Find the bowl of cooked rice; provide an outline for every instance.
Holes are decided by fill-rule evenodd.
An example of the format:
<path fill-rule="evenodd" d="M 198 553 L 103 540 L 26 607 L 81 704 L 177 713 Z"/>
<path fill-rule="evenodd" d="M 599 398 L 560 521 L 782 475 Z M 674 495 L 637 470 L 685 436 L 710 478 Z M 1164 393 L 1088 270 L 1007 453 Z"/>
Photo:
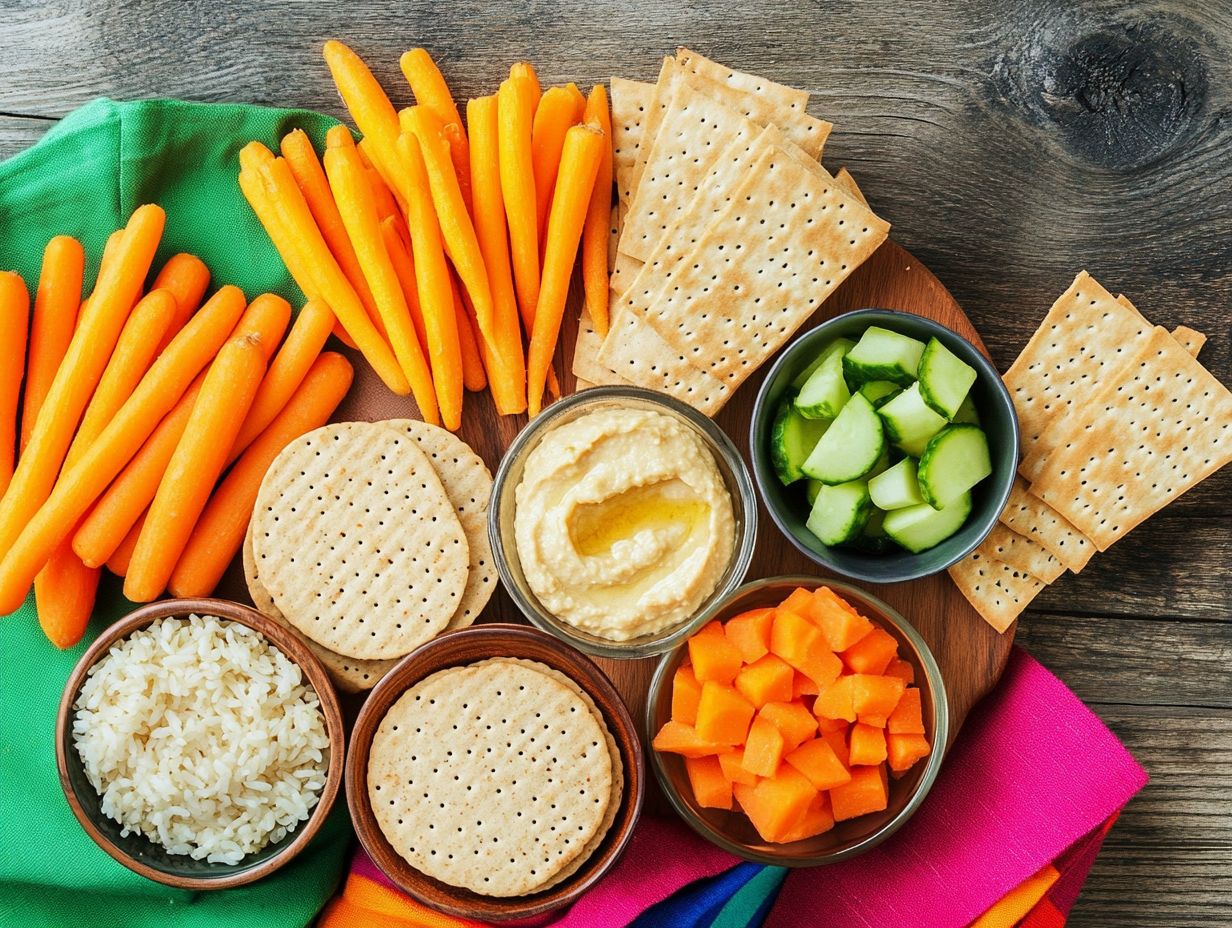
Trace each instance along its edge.
<path fill-rule="evenodd" d="M 325 669 L 295 635 L 249 607 L 218 599 L 165 600 L 138 609 L 106 630 L 83 655 L 67 682 L 59 709 L 55 747 L 61 784 L 74 814 L 90 837 L 119 863 L 152 880 L 184 889 L 222 889 L 250 883 L 285 865 L 305 847 L 329 814 L 342 780 L 345 737 L 338 701 Z"/>

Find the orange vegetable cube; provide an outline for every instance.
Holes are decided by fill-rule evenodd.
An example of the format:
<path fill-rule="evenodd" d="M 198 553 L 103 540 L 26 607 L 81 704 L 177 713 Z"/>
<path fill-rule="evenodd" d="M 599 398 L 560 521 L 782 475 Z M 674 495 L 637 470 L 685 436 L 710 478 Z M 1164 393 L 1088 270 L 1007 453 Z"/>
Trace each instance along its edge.
<path fill-rule="evenodd" d="M 813 837 L 831 829 L 835 824 L 828 796 L 825 792 L 819 792 L 817 796 L 808 807 L 798 823 L 784 832 L 781 838 L 781 843 L 788 843 Z"/>
<path fill-rule="evenodd" d="M 910 685 L 914 683 L 915 679 L 915 675 L 914 666 L 909 662 L 900 658 L 897 658 L 890 662 L 889 666 L 885 669 L 884 674 L 888 676 L 894 676 L 903 679 L 906 684 Z"/>
<path fill-rule="evenodd" d="M 924 735 L 925 731 L 922 714 L 921 691 L 917 688 L 912 687 L 905 690 L 897 705 L 889 717 L 887 727 L 890 734 L 913 734 Z"/>
<path fill-rule="evenodd" d="M 818 728 L 820 732 L 831 732 L 840 731 L 845 733 L 850 725 L 847 721 L 840 719 L 831 719 L 819 716 L 815 716 L 817 719 Z"/>
<path fill-rule="evenodd" d="M 685 757 L 686 771 L 694 797 L 700 807 L 731 810 L 733 796 L 731 784 L 723 774 L 718 758 L 714 756 L 706 756 L 697 758 Z"/>
<path fill-rule="evenodd" d="M 712 681 L 725 684 L 731 684 L 743 663 L 740 653 L 728 639 L 721 624 L 717 620 L 711 622 L 689 639 L 688 649 L 695 676 L 699 682 Z"/>
<path fill-rule="evenodd" d="M 663 726 L 653 740 L 652 745 L 655 750 L 667 753 L 674 753 L 689 757 L 697 757 L 716 754 L 729 750 L 730 746 L 707 741 L 699 736 L 694 727 L 672 719 Z"/>
<path fill-rule="evenodd" d="M 775 610 L 771 608 L 762 608 L 748 611 L 734 617 L 724 624 L 724 630 L 728 639 L 739 651 L 745 663 L 751 664 L 758 660 L 769 652 L 771 626 Z"/>
<path fill-rule="evenodd" d="M 827 587 L 823 586 L 814 591 L 812 608 L 808 616 L 822 632 L 829 647 L 836 652 L 844 651 L 852 646 L 873 629 L 873 624 L 866 618 L 858 614 L 848 603 Z"/>
<path fill-rule="evenodd" d="M 814 703 L 813 711 L 816 716 L 832 719 L 841 719 L 853 723 L 856 719 L 853 697 L 852 676 L 842 676 L 820 693 Z"/>
<path fill-rule="evenodd" d="M 843 728 L 836 730 L 820 732 L 820 738 L 826 742 L 832 749 L 844 766 L 849 767 L 850 763 L 848 740 L 849 725 L 843 722 Z"/>
<path fill-rule="evenodd" d="M 885 729 L 888 722 L 888 718 L 882 715 L 862 714 L 857 713 L 857 722 L 865 724 L 880 729 Z"/>
<path fill-rule="evenodd" d="M 820 688 L 815 680 L 799 671 L 795 671 L 793 681 L 793 689 L 792 698 L 799 699 L 805 696 L 815 696 L 820 692 Z"/>
<path fill-rule="evenodd" d="M 749 730 L 741 763 L 745 770 L 763 777 L 773 776 L 777 771 L 784 753 L 784 737 L 780 730 L 769 720 L 758 716 Z"/>
<path fill-rule="evenodd" d="M 782 734 L 785 744 L 785 752 L 790 752 L 807 740 L 813 737 L 817 731 L 817 720 L 801 703 L 791 702 L 771 702 L 762 707 L 758 714 L 759 718 L 763 718 L 774 724 Z"/>
<path fill-rule="evenodd" d="M 905 689 L 905 683 L 897 677 L 863 674 L 852 674 L 849 678 L 851 682 L 853 707 L 857 715 L 864 715 L 888 717 L 895 709 Z"/>
<path fill-rule="evenodd" d="M 798 614 L 807 617 L 813 600 L 813 592 L 798 587 L 779 605 L 780 609 Z"/>
<path fill-rule="evenodd" d="M 770 651 L 778 656 L 794 667 L 807 673 L 810 652 L 822 641 L 821 632 L 808 620 L 796 613 L 785 610 L 780 607 L 776 612 L 772 623 L 771 634 Z"/>
<path fill-rule="evenodd" d="M 851 779 L 850 772 L 832 748 L 825 740 L 819 738 L 807 741 L 791 752 L 787 754 L 784 760 L 805 775 L 813 786 L 819 790 L 827 790 L 847 782 Z"/>
<path fill-rule="evenodd" d="M 827 687 L 839 677 L 843 670 L 843 664 L 839 657 L 833 653 L 822 640 L 810 647 L 803 660 L 796 668 L 814 681 L 819 688 Z"/>
<path fill-rule="evenodd" d="M 843 662 L 855 673 L 878 675 L 882 674 L 893 660 L 897 658 L 898 650 L 897 640 L 882 628 L 876 627 L 853 645 L 842 652 Z"/>
<path fill-rule="evenodd" d="M 925 737 L 920 734 L 908 733 L 900 734 L 892 733 L 887 737 L 888 747 L 888 756 L 890 767 L 895 773 L 902 773 L 911 768 L 917 761 L 931 753 L 931 747 Z"/>
<path fill-rule="evenodd" d="M 742 763 L 744 751 L 740 750 L 733 750 L 717 755 L 723 774 L 728 781 L 734 784 L 739 783 L 752 786 L 756 784 L 758 776 L 744 767 Z"/>
<path fill-rule="evenodd" d="M 703 685 L 698 707 L 696 727 L 697 733 L 703 740 L 724 745 L 738 745 L 744 742 L 755 711 L 754 706 L 731 686 L 708 680 Z"/>
<path fill-rule="evenodd" d="M 691 666 L 682 666 L 676 670 L 673 680 L 671 718 L 687 725 L 694 725 L 696 721 L 698 704 L 701 693 L 701 685 L 697 680 Z"/>
<path fill-rule="evenodd" d="M 774 842 L 782 841 L 795 827 L 801 823 L 817 795 L 817 791 L 801 773 L 788 765 L 783 765 L 773 777 L 762 778 L 753 788 L 738 784 L 733 788 L 743 810 L 764 840 Z"/>
<path fill-rule="evenodd" d="M 859 722 L 852 727 L 849 737 L 849 761 L 852 766 L 870 766 L 882 763 L 887 759 L 887 745 L 884 730 Z"/>
<path fill-rule="evenodd" d="M 794 672 L 791 666 L 775 655 L 767 653 L 757 661 L 744 667 L 736 677 L 735 682 L 736 689 L 756 707 L 760 708 L 770 702 L 786 702 L 792 698 Z"/>
<path fill-rule="evenodd" d="M 848 820 L 861 815 L 886 809 L 888 805 L 888 782 L 884 764 L 873 767 L 868 766 L 851 768 L 852 779 L 848 783 L 832 788 L 829 792 L 833 816 L 836 821 Z"/>

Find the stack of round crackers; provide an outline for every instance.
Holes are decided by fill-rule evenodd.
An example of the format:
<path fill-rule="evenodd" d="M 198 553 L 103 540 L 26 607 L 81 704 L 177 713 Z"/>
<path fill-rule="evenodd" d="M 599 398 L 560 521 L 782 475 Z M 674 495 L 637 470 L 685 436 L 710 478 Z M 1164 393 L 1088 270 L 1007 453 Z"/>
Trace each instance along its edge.
<path fill-rule="evenodd" d="M 438 671 L 413 685 L 390 707 L 374 735 L 368 764 L 367 787 L 376 822 L 392 847 L 416 869 L 433 879 L 486 896 L 509 897 L 534 894 L 560 883 L 580 869 L 600 845 L 619 812 L 624 785 L 623 764 L 614 738 L 593 699 L 569 676 L 532 660 L 502 657 Z"/>
<path fill-rule="evenodd" d="M 257 609 L 301 634 L 343 691 L 370 689 L 401 657 L 445 630 L 466 627 L 474 621 L 495 589 L 495 573 L 485 527 L 492 481 L 490 472 L 475 452 L 452 433 L 417 420 L 333 423 L 301 436 L 280 453 L 263 480 L 244 546 L 243 563 L 249 590 Z"/>

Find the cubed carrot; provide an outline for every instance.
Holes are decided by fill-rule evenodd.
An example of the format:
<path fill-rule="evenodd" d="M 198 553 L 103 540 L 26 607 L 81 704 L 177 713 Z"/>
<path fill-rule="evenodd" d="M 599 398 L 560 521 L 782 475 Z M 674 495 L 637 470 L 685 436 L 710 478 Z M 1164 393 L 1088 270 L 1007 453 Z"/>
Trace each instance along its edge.
<path fill-rule="evenodd" d="M 755 711 L 754 706 L 731 686 L 708 680 L 703 683 L 697 713 L 696 731 L 699 737 L 708 742 L 730 745 L 738 745 L 744 742 Z"/>
<path fill-rule="evenodd" d="M 848 783 L 832 788 L 829 793 L 833 815 L 836 821 L 848 820 L 871 812 L 882 811 L 888 807 L 888 784 L 885 765 L 877 766 L 851 767 L 852 778 Z"/>
<path fill-rule="evenodd" d="M 678 754 L 688 757 L 697 757 L 716 754 L 730 750 L 730 746 L 707 741 L 699 736 L 693 726 L 672 720 L 666 723 L 660 730 L 652 742 L 654 749 L 661 752 Z"/>
<path fill-rule="evenodd" d="M 887 759 L 887 745 L 884 730 L 858 722 L 852 727 L 849 737 L 849 763 L 854 766 L 871 766 L 881 763 Z"/>
<path fill-rule="evenodd" d="M 770 702 L 786 702 L 792 699 L 794 671 L 791 666 L 775 655 L 768 653 L 753 663 L 747 665 L 740 671 L 735 680 L 735 688 L 756 707 L 760 708 Z"/>
<path fill-rule="evenodd" d="M 793 680 L 793 691 L 792 698 L 799 699 L 805 696 L 815 696 L 820 692 L 820 688 L 815 680 L 808 676 L 796 670 Z"/>
<path fill-rule="evenodd" d="M 847 782 L 851 779 L 850 772 L 832 748 L 824 739 L 818 738 L 807 741 L 785 756 L 784 760 L 805 775 L 817 790 L 827 790 Z"/>
<path fill-rule="evenodd" d="M 695 725 L 697 716 L 697 708 L 701 693 L 701 685 L 697 680 L 691 666 L 681 666 L 676 671 L 673 678 L 671 718 L 687 725 Z"/>
<path fill-rule="evenodd" d="M 781 843 L 788 843 L 807 839 L 823 833 L 833 828 L 835 823 L 831 809 L 828 794 L 820 792 L 810 804 L 798 823 L 784 832 L 781 838 Z"/>
<path fill-rule="evenodd" d="M 778 608 L 807 617 L 808 612 L 813 600 L 813 592 L 798 587 L 784 600 L 780 604 Z"/>
<path fill-rule="evenodd" d="M 889 665 L 884 672 L 885 675 L 898 677 L 904 680 L 905 683 L 909 685 L 913 684 L 915 680 L 915 675 L 914 666 L 909 662 L 900 658 L 896 658 Z"/>
<path fill-rule="evenodd" d="M 850 766 L 848 743 L 848 733 L 851 727 L 843 722 L 844 727 L 840 729 L 820 732 L 820 738 L 830 746 L 844 766 Z"/>
<path fill-rule="evenodd" d="M 896 707 L 889 717 L 887 727 L 890 734 L 914 734 L 923 735 L 925 731 L 922 714 L 921 691 L 917 688 L 912 687 L 905 690 Z"/>
<path fill-rule="evenodd" d="M 752 787 L 737 784 L 734 789 L 741 807 L 763 839 L 772 842 L 780 842 L 802 821 L 817 795 L 817 791 L 800 772 L 784 764 L 773 777 L 764 778 Z"/>
<path fill-rule="evenodd" d="M 816 682 L 819 688 L 827 687 L 837 679 L 843 671 L 843 664 L 839 657 L 832 652 L 822 639 L 810 646 L 802 661 L 796 668 Z"/>
<path fill-rule="evenodd" d="M 758 660 L 769 652 L 770 632 L 775 610 L 771 608 L 762 608 L 748 611 L 729 619 L 724 625 L 724 630 L 728 639 L 739 651 L 745 663 L 750 664 Z"/>
<path fill-rule="evenodd" d="M 888 758 L 891 770 L 897 773 L 903 773 L 912 767 L 917 761 L 931 753 L 931 747 L 925 737 L 920 734 L 908 733 L 900 734 L 892 733 L 887 737 Z"/>
<path fill-rule="evenodd" d="M 725 635 L 722 624 L 716 620 L 707 625 L 689 639 L 688 648 L 695 676 L 699 682 L 712 681 L 725 684 L 731 684 L 743 663 L 740 653 Z"/>
<path fill-rule="evenodd" d="M 894 710 L 905 690 L 905 684 L 901 679 L 894 677 L 856 673 L 848 677 L 851 681 L 853 708 L 858 716 L 863 715 L 888 717 Z"/>
<path fill-rule="evenodd" d="M 841 719 L 831 719 L 820 716 L 814 716 L 817 718 L 818 730 L 821 732 L 831 732 L 840 731 L 845 733 L 851 723 Z"/>
<path fill-rule="evenodd" d="M 814 591 L 812 607 L 808 616 L 822 632 L 830 648 L 834 651 L 839 652 L 848 649 L 873 629 L 873 625 L 868 619 L 860 615 L 844 600 L 828 587 L 823 586 Z"/>
<path fill-rule="evenodd" d="M 769 720 L 759 716 L 754 721 L 748 733 L 748 737 L 744 747 L 744 754 L 741 762 L 744 769 L 759 776 L 767 777 L 776 774 L 784 753 L 784 737 L 779 729 Z"/>
<path fill-rule="evenodd" d="M 800 702 L 769 702 L 759 710 L 758 717 L 766 719 L 775 725 L 783 735 L 785 745 L 784 752 L 790 752 L 807 740 L 813 737 L 817 731 L 817 720 Z"/>
<path fill-rule="evenodd" d="M 772 623 L 770 651 L 778 656 L 797 669 L 807 673 L 810 653 L 823 639 L 820 631 L 808 620 L 796 613 L 780 608 L 776 612 Z"/>
<path fill-rule="evenodd" d="M 758 775 L 744 768 L 742 761 L 744 753 L 742 749 L 736 749 L 717 755 L 722 772 L 729 782 L 750 785 L 755 785 L 758 779 Z"/>
<path fill-rule="evenodd" d="M 685 767 L 694 797 L 700 807 L 730 810 L 732 806 L 732 785 L 724 775 L 717 757 L 712 756 L 694 758 L 685 757 Z"/>
<path fill-rule="evenodd" d="M 841 719 L 853 723 L 856 719 L 853 697 L 852 676 L 841 676 L 833 683 L 819 694 L 814 703 L 813 711 L 816 716 L 832 719 Z"/>
<path fill-rule="evenodd" d="M 897 658 L 898 648 L 897 640 L 882 628 L 876 627 L 853 645 L 842 652 L 842 661 L 855 673 L 878 675 L 882 674 L 893 660 Z"/>

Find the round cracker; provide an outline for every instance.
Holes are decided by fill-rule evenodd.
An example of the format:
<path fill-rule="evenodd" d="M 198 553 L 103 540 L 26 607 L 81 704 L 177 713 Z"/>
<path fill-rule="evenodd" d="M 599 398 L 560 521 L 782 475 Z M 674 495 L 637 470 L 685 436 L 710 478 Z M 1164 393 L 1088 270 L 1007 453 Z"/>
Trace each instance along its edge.
<path fill-rule="evenodd" d="M 452 504 L 467 539 L 469 550 L 469 574 L 459 607 L 446 626 L 447 630 L 467 627 L 475 621 L 495 590 L 497 577 L 487 529 L 487 513 L 493 485 L 493 478 L 485 463 L 467 443 L 446 429 L 413 419 L 385 420 L 382 424 L 408 434 L 430 459 Z"/>
<path fill-rule="evenodd" d="M 456 611 L 466 584 L 469 556 L 467 540 L 434 467 L 414 441 L 392 429 L 371 423 L 336 423 L 311 431 L 283 448 L 264 477 L 253 516 L 253 549 L 260 581 L 286 619 L 311 638 L 340 655 L 371 660 L 401 657 L 442 630 Z"/>
<path fill-rule="evenodd" d="M 434 878 L 487 896 L 514 896 L 532 892 L 567 866 L 601 826 L 611 794 L 611 763 L 601 725 L 573 689 L 534 669 L 509 663 L 449 668 L 431 675 L 407 690 L 388 710 L 373 738 L 366 781 L 376 820 L 391 845 L 415 868 Z"/>

